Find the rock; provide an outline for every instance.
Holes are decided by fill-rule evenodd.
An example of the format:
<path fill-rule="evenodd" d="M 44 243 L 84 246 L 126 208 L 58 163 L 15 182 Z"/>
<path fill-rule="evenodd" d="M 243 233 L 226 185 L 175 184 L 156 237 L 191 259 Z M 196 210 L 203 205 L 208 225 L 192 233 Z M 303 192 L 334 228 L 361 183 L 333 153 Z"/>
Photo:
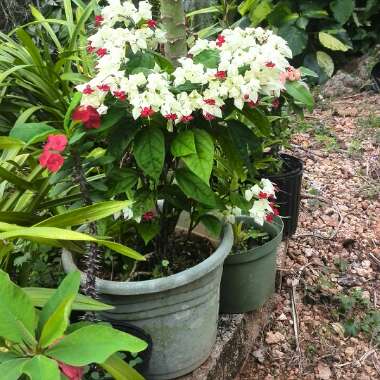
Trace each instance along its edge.
<path fill-rule="evenodd" d="M 320 362 L 317 367 L 317 378 L 323 380 L 328 380 L 331 378 L 332 374 L 329 366 L 328 366 L 324 363 Z"/>
<path fill-rule="evenodd" d="M 277 344 L 281 342 L 285 341 L 285 337 L 279 332 L 275 332 L 269 331 L 266 336 L 265 342 L 268 344 Z"/>
<path fill-rule="evenodd" d="M 362 81 L 356 77 L 352 75 L 342 71 L 338 71 L 334 76 L 327 81 L 323 87 L 321 92 L 323 96 L 328 97 L 333 97 L 349 95 L 353 93 L 357 90 L 362 86 Z"/>
<path fill-rule="evenodd" d="M 260 363 L 264 363 L 265 359 L 265 357 L 263 351 L 260 349 L 253 351 L 252 354 Z"/>

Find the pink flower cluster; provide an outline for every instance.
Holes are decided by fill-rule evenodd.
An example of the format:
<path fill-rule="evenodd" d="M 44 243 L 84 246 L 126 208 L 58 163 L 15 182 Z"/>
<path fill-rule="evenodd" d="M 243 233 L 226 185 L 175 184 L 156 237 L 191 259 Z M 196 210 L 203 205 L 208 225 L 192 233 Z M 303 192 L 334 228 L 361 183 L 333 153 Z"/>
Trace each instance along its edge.
<path fill-rule="evenodd" d="M 296 69 L 292 66 L 288 66 L 290 67 L 286 68 L 286 71 L 280 73 L 280 81 L 284 84 L 286 81 L 287 80 L 293 81 L 297 81 L 301 79 L 301 73 L 299 69 Z"/>
<path fill-rule="evenodd" d="M 42 153 L 39 157 L 39 162 L 42 167 L 47 168 L 51 172 L 55 173 L 61 168 L 64 162 L 64 157 L 59 153 L 64 151 L 66 147 L 68 142 L 66 136 L 62 134 L 57 135 L 49 135 L 48 137 Z"/>
<path fill-rule="evenodd" d="M 58 362 L 60 370 L 69 380 L 81 380 L 84 372 L 82 367 L 76 367 L 72 366 L 59 362 Z"/>

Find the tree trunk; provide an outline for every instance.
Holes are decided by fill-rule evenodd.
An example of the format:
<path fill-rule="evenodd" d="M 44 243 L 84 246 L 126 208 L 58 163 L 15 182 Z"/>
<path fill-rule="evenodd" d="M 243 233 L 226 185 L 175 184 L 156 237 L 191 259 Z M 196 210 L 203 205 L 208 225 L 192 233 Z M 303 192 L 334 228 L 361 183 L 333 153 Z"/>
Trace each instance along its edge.
<path fill-rule="evenodd" d="M 186 27 L 185 22 L 185 15 L 182 0 L 161 0 L 161 18 L 164 28 L 167 33 L 167 42 L 165 46 L 165 55 L 175 63 L 176 63 L 178 59 L 187 55 Z"/>

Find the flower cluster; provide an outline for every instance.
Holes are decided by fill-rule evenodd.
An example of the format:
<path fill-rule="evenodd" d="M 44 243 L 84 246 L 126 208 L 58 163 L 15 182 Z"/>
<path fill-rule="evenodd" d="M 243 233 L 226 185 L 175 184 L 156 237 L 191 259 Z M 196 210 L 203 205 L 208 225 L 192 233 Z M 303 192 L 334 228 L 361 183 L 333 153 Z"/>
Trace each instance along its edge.
<path fill-rule="evenodd" d="M 226 29 L 213 41 L 198 39 L 190 50 L 189 56 L 179 59 L 179 66 L 170 74 L 166 72 L 157 64 L 145 71 L 129 73 L 126 65 L 131 55 L 141 52 L 147 53 L 165 40 L 165 34 L 152 19 L 150 4 L 145 1 L 140 1 L 138 10 L 131 1 L 108 0 L 109 5 L 104 8 L 97 20 L 98 32 L 89 38 L 88 50 L 97 55 L 96 76 L 87 83 L 76 88 L 83 93 L 81 106 L 95 108 L 99 115 L 106 113 L 109 105 L 116 100 L 124 102 L 126 107 L 130 108 L 134 118 L 147 118 L 159 112 L 164 118 L 175 123 L 192 121 L 194 112 L 199 112 L 208 120 L 222 117 L 222 108 L 226 101 L 231 100 L 237 108 L 242 109 L 246 103 L 250 107 L 255 106 L 261 96 L 279 97 L 286 80 L 299 80 L 299 72 L 290 66 L 287 58 L 291 57 L 291 52 L 285 40 L 262 28 Z"/>
<path fill-rule="evenodd" d="M 278 210 L 274 202 L 275 198 L 275 188 L 269 179 L 262 179 L 259 184 L 257 184 L 246 190 L 244 196 L 247 202 L 251 202 L 251 208 L 248 210 L 248 214 L 254 219 L 257 224 L 263 225 L 265 221 L 272 222 L 274 217 L 279 214 Z M 226 220 L 234 225 L 235 222 L 235 216 L 242 216 L 242 210 L 238 207 L 227 206 L 227 209 L 224 214 Z"/>
<path fill-rule="evenodd" d="M 61 135 L 49 135 L 46 143 L 44 147 L 43 151 L 39 157 L 39 162 L 42 167 L 47 168 L 51 172 L 55 173 L 61 168 L 64 162 L 64 158 L 60 153 L 64 151 L 68 143 L 67 139 L 65 135 L 59 134 Z"/>

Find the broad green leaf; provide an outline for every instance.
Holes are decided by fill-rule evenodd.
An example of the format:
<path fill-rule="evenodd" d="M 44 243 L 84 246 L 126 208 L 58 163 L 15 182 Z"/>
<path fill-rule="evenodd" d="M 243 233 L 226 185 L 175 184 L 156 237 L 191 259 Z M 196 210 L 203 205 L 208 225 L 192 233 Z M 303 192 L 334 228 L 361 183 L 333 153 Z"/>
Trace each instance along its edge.
<path fill-rule="evenodd" d="M 20 358 L 16 359 L 4 362 L 5 363 L 0 364 L 0 368 L 1 380 L 18 380 L 22 374 L 24 365 L 30 361 L 30 359 Z"/>
<path fill-rule="evenodd" d="M 215 195 L 208 185 L 204 181 L 187 169 L 182 168 L 176 170 L 175 174 L 175 178 L 178 184 L 178 185 L 188 198 L 190 198 L 211 207 L 216 207 L 216 200 Z"/>
<path fill-rule="evenodd" d="M 273 8 L 271 1 L 272 0 L 261 0 L 258 4 L 251 8 L 250 13 L 250 17 L 253 26 L 257 26 L 272 12 Z"/>
<path fill-rule="evenodd" d="M 34 335 L 37 320 L 36 319 L 36 313 L 31 301 L 25 292 L 11 281 L 6 273 L 0 270 L 0 336 L 15 343 L 20 343 L 30 337 L 31 339 Z"/>
<path fill-rule="evenodd" d="M 1 351 L 0 349 L 0 364 L 10 360 L 12 360 L 20 358 L 20 355 L 15 354 L 14 352 L 8 351 Z M 4 347 L 1 348 L 4 349 Z"/>
<path fill-rule="evenodd" d="M 271 131 L 270 127 L 270 123 L 268 118 L 261 110 L 257 109 L 252 109 L 244 106 L 243 110 L 237 110 L 238 114 L 238 120 L 251 126 L 253 131 L 256 135 L 264 137 L 268 137 Z"/>
<path fill-rule="evenodd" d="M 47 321 L 43 324 L 41 334 L 39 340 L 39 344 L 43 349 L 49 346 L 53 343 L 59 338 L 63 336 L 66 330 L 69 325 L 69 318 L 71 311 L 71 307 L 76 295 L 71 295 L 63 300 L 50 316 Z"/>
<path fill-rule="evenodd" d="M 323 46 L 331 50 L 336 51 L 341 51 L 345 52 L 349 50 L 351 48 L 350 47 L 346 45 L 338 39 L 336 38 L 330 34 L 323 32 L 319 32 L 318 36 L 320 41 Z"/>
<path fill-rule="evenodd" d="M 163 132 L 157 127 L 147 127 L 143 129 L 136 135 L 134 143 L 134 156 L 139 167 L 149 176 L 156 180 L 159 178 L 162 171 L 165 157 L 165 144 Z"/>
<path fill-rule="evenodd" d="M 190 17 L 189 18 L 193 17 L 197 15 L 205 14 L 216 13 L 222 14 L 222 8 L 223 7 L 214 5 L 215 6 L 212 6 L 196 10 L 186 13 L 186 17 Z"/>
<path fill-rule="evenodd" d="M 54 128 L 45 123 L 21 123 L 14 126 L 10 132 L 9 136 L 20 140 L 28 144 L 33 144 L 31 143 L 39 142 L 44 140 L 48 134 L 57 133 L 58 131 Z"/>
<path fill-rule="evenodd" d="M 28 226 L 38 222 L 41 221 L 41 217 L 25 212 L 19 212 L 7 211 L 1 212 L 0 210 L 0 222 L 3 222 L 12 224 L 16 224 L 24 226 Z"/>
<path fill-rule="evenodd" d="M 8 170 L 0 166 L 0 178 L 7 181 L 11 183 L 17 188 L 21 190 L 33 191 L 33 187 L 32 183 L 22 178 Z"/>
<path fill-rule="evenodd" d="M 220 220 L 216 216 L 208 214 L 206 214 L 201 216 L 200 221 L 206 228 L 214 237 L 219 237 L 222 229 L 222 224 Z"/>
<path fill-rule="evenodd" d="M 154 51 L 152 51 L 152 53 L 154 57 L 156 62 L 160 67 L 162 69 L 168 73 L 171 74 L 175 69 L 175 68 L 172 62 L 166 57 Z"/>
<path fill-rule="evenodd" d="M 220 56 L 219 51 L 212 49 L 206 49 L 197 54 L 193 59 L 194 63 L 197 64 L 201 64 L 208 68 L 217 68 L 219 64 L 220 60 Z"/>
<path fill-rule="evenodd" d="M 3 150 L 11 148 L 21 148 L 24 146 L 24 142 L 18 139 L 10 137 L 4 136 L 0 136 L 0 150 Z"/>
<path fill-rule="evenodd" d="M 196 150 L 194 132 L 191 130 L 184 130 L 186 131 L 181 132 L 176 136 L 172 142 L 171 149 L 171 153 L 172 153 L 174 157 L 180 157 L 196 153 Z"/>
<path fill-rule="evenodd" d="M 157 222 L 151 221 L 153 222 L 139 223 L 135 226 L 138 232 L 143 239 L 146 245 L 156 236 L 157 236 L 160 231 L 160 226 L 158 222 Z"/>
<path fill-rule="evenodd" d="M 292 96 L 295 100 L 304 104 L 309 108 L 313 107 L 314 103 L 313 97 L 306 85 L 301 82 L 297 81 L 287 81 L 285 85 L 285 88 L 288 94 Z"/>
<path fill-rule="evenodd" d="M 303 30 L 296 27 L 292 25 L 285 25 L 278 30 L 278 34 L 282 37 L 287 41 L 290 48 L 292 51 L 294 57 L 302 53 L 305 49 L 307 45 L 308 39 L 308 34 Z"/>
<path fill-rule="evenodd" d="M 306 67 L 302 66 L 298 68 L 300 69 L 301 75 L 303 76 L 307 76 L 311 77 L 318 78 L 318 74 L 312 70 Z"/>
<path fill-rule="evenodd" d="M 61 380 L 61 374 L 58 365 L 57 361 L 48 358 L 48 357 L 41 355 L 37 355 L 23 365 L 23 373 L 29 376 L 30 380 Z"/>
<path fill-rule="evenodd" d="M 117 354 L 113 354 L 103 363 L 99 365 L 104 369 L 116 380 L 144 380 L 144 377 L 139 374 L 135 369 L 131 367 Z"/>
<path fill-rule="evenodd" d="M 196 152 L 182 157 L 182 159 L 190 170 L 200 178 L 207 184 L 208 184 L 210 176 L 212 171 L 214 154 L 214 145 L 212 137 L 205 131 L 200 129 L 193 129 L 192 132 L 193 132 Z"/>
<path fill-rule="evenodd" d="M 46 355 L 70 365 L 77 366 L 83 366 L 92 363 L 103 363 L 113 354 L 119 351 L 125 351 L 135 353 L 145 350 L 147 346 L 147 343 L 131 335 L 104 325 L 93 325 L 86 326 L 66 336 L 60 341 L 46 351 Z"/>
<path fill-rule="evenodd" d="M 85 296 L 81 294 L 77 294 L 75 299 L 72 305 L 72 310 L 87 311 L 99 311 L 112 310 L 114 307 Z M 28 295 L 32 302 L 34 306 L 39 308 L 43 307 L 57 290 L 57 289 L 42 288 L 26 287 L 28 288 L 23 288 L 24 292 Z"/>
<path fill-rule="evenodd" d="M 323 51 L 317 51 L 316 54 L 317 61 L 319 65 L 326 73 L 330 78 L 333 75 L 334 71 L 334 63 L 332 59 L 328 54 Z"/>
<path fill-rule="evenodd" d="M 63 303 L 67 303 L 72 297 L 73 301 L 77 295 L 79 289 L 80 283 L 80 272 L 72 272 L 66 276 L 54 293 L 52 294 L 50 298 L 41 311 L 39 318 L 39 330 L 41 331 L 47 321 L 53 316 L 55 312 Z"/>
<path fill-rule="evenodd" d="M 335 0 L 331 2 L 330 3 L 330 8 L 333 13 L 334 17 L 339 23 L 343 25 L 344 24 L 348 21 L 352 14 L 354 10 L 355 5 L 355 1 L 353 0 Z"/>
<path fill-rule="evenodd" d="M 240 5 L 239 3 L 238 10 L 239 12 L 242 16 L 249 12 L 254 5 L 256 5 L 256 3 L 260 0 L 244 0 Z"/>
<path fill-rule="evenodd" d="M 83 207 L 62 213 L 44 220 L 33 226 L 38 227 L 70 227 L 74 225 L 80 225 L 89 223 L 107 217 L 116 213 L 131 205 L 131 201 L 106 201 Z"/>

